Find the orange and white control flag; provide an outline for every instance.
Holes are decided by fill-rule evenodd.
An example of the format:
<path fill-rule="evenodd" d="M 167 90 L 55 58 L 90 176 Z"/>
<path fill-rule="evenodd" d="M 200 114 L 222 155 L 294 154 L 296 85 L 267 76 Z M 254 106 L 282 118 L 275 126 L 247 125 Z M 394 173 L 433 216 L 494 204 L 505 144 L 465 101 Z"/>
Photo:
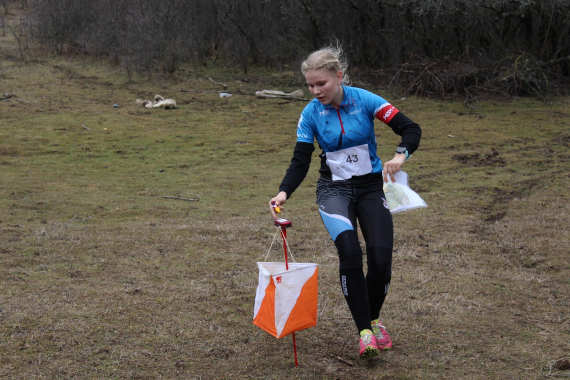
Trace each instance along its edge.
<path fill-rule="evenodd" d="M 318 265 L 313 263 L 288 263 L 290 269 L 286 270 L 285 263 L 275 262 L 258 262 L 259 278 L 255 301 L 253 323 L 278 339 L 294 332 L 315 326 L 317 322 L 318 288 Z"/>

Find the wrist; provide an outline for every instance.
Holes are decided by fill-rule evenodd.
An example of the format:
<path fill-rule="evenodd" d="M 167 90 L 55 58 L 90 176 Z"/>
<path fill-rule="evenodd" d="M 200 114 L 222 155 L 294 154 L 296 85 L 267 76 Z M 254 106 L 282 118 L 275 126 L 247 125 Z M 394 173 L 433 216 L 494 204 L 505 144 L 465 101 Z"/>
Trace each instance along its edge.
<path fill-rule="evenodd" d="M 396 153 L 394 157 L 394 159 L 400 161 L 402 163 L 403 163 L 407 160 L 407 156 L 405 154 L 401 153 Z"/>
<path fill-rule="evenodd" d="M 408 159 L 411 156 L 408 151 L 407 147 L 403 146 L 398 146 L 396 149 L 396 156 L 402 156 L 404 157 L 404 161 Z"/>

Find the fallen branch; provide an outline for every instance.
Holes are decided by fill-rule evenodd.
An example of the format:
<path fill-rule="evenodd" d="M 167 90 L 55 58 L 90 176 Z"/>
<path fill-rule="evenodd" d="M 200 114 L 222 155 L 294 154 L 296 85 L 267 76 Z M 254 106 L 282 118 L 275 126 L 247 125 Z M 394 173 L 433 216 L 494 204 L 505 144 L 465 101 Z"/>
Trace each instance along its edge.
<path fill-rule="evenodd" d="M 217 85 L 218 85 L 222 86 L 225 91 L 227 89 L 227 85 L 221 82 L 218 82 L 213 79 L 210 77 L 208 77 L 208 80 Z"/>
<path fill-rule="evenodd" d="M 159 198 L 168 199 L 180 200 L 187 201 L 199 201 L 199 198 L 187 198 L 175 196 L 162 196 Z"/>
<path fill-rule="evenodd" d="M 347 365 L 352 367 L 353 365 L 354 364 L 347 360 L 346 360 L 339 356 L 335 356 L 335 360 L 336 359 L 341 362 Z"/>
<path fill-rule="evenodd" d="M 304 97 L 303 91 L 299 89 L 289 93 L 277 90 L 266 90 L 256 91 L 255 95 L 259 98 L 280 98 L 292 100 L 299 100 L 306 101 L 311 100 Z"/>
<path fill-rule="evenodd" d="M 166 99 L 160 95 L 156 94 L 153 101 L 150 100 L 136 99 L 135 103 L 138 105 L 142 105 L 144 108 L 151 109 L 159 108 L 168 109 L 173 109 L 177 108 L 175 99 Z"/>

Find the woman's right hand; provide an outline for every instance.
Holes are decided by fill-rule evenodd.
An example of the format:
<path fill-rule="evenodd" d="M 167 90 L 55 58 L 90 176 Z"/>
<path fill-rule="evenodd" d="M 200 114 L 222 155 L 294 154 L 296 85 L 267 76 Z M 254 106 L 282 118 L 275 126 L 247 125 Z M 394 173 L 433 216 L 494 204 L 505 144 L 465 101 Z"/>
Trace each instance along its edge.
<path fill-rule="evenodd" d="M 271 214 L 273 218 L 273 219 L 277 219 L 278 217 L 275 211 L 275 207 L 280 207 L 284 204 L 285 204 L 287 199 L 287 195 L 285 191 L 281 191 L 274 197 L 269 201 L 269 206 Z"/>

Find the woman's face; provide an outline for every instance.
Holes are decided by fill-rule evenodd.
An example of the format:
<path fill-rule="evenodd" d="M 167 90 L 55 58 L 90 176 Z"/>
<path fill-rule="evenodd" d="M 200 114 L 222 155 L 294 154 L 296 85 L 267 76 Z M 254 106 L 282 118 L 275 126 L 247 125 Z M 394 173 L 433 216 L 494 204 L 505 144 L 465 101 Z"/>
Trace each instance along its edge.
<path fill-rule="evenodd" d="M 343 96 L 341 82 L 342 84 L 342 72 L 334 72 L 327 70 L 310 70 L 305 73 L 305 77 L 308 88 L 312 95 L 318 99 L 324 106 L 329 104 L 336 107 L 341 104 Z"/>

